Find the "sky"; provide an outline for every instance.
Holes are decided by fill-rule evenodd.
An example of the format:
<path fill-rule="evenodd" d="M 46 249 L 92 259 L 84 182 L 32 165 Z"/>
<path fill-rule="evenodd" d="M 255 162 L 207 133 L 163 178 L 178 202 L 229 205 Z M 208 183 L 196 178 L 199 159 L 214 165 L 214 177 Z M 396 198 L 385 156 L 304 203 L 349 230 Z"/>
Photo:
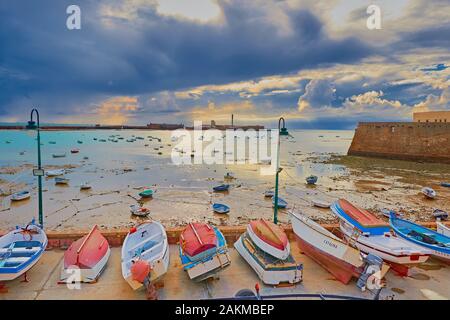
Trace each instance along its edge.
<path fill-rule="evenodd" d="M 299 0 L 59 0 L 5 0 L 0 2 L 0 122 L 22 122 L 27 120 L 32 107 L 39 108 L 42 122 L 51 123 L 103 124 L 192 123 L 197 120 L 228 124 L 232 113 L 237 124 L 261 124 L 272 128 L 280 116 L 285 116 L 287 127 L 311 129 L 353 129 L 359 121 L 411 121 L 413 112 L 432 110 L 450 110 L 450 1 L 446 0 L 331 0 L 325 1 Z M 66 8 L 74 4 L 80 8 L 81 29 L 68 29 Z M 369 29 L 366 24 L 371 15 L 366 9 L 373 4 L 378 5 L 381 13 L 381 29 Z"/>

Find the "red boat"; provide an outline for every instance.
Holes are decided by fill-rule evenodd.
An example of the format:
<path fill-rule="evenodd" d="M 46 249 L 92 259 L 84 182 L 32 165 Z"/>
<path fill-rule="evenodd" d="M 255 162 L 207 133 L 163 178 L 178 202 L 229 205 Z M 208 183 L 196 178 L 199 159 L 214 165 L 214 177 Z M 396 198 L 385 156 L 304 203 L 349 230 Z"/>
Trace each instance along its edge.
<path fill-rule="evenodd" d="M 183 231 L 180 236 L 180 245 L 185 255 L 192 261 L 196 261 L 208 256 L 217 249 L 217 237 L 213 228 L 209 225 L 205 223 L 189 223 Z"/>
<path fill-rule="evenodd" d="M 72 154 L 77 153 L 79 153 L 79 149 L 72 149 L 71 152 Z"/>
<path fill-rule="evenodd" d="M 79 239 L 71 244 L 64 254 L 64 262 L 62 268 L 60 281 L 64 283 L 69 282 L 95 282 L 103 271 L 110 255 L 110 248 L 107 240 L 101 233 L 96 224 L 88 234 Z M 74 269 L 80 269 L 81 275 L 80 279 L 73 279 L 75 274 Z"/>
<path fill-rule="evenodd" d="M 289 256 L 290 252 L 290 245 L 287 236 L 281 227 L 269 221 L 261 219 L 255 221 L 251 221 L 247 228 L 247 231 L 252 241 L 262 250 L 276 258 L 284 260 Z"/>

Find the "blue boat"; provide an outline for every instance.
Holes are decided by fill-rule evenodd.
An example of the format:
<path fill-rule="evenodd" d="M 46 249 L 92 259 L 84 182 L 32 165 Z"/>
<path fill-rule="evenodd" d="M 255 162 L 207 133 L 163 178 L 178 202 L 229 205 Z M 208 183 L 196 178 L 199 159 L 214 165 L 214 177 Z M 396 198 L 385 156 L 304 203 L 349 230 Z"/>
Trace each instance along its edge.
<path fill-rule="evenodd" d="M 24 227 L 18 227 L 0 238 L 0 282 L 14 280 L 29 270 L 38 262 L 45 250 L 48 241 L 45 232 L 33 221 Z"/>
<path fill-rule="evenodd" d="M 424 227 L 407 220 L 398 218 L 394 213 L 391 213 L 390 218 L 390 224 L 395 233 L 399 236 L 422 247 L 424 247 L 430 250 L 432 255 L 447 262 L 450 262 L 450 237 L 446 236 L 435 231 Z"/>
<path fill-rule="evenodd" d="M 230 209 L 230 207 L 224 204 L 218 203 L 214 203 L 212 206 L 214 212 L 222 214 L 229 213 Z"/>
<path fill-rule="evenodd" d="M 190 279 L 194 281 L 202 281 L 213 276 L 226 267 L 230 265 L 231 261 L 228 252 L 227 244 L 225 238 L 218 228 L 213 227 L 217 240 L 215 250 L 207 250 L 208 254 L 203 256 L 199 259 L 191 260 L 188 255 L 184 252 L 182 244 L 179 247 L 179 255 L 183 269 L 183 270 L 187 272 Z"/>
<path fill-rule="evenodd" d="M 229 184 L 224 184 L 217 186 L 213 187 L 213 191 L 217 192 L 224 191 L 228 191 L 230 186 Z"/>
<path fill-rule="evenodd" d="M 279 197 L 278 198 L 278 208 L 286 208 L 288 204 L 285 200 Z M 274 207 L 275 205 L 275 197 L 272 197 L 272 203 Z"/>
<path fill-rule="evenodd" d="M 313 175 L 309 176 L 306 179 L 307 184 L 310 184 L 311 185 L 316 183 L 318 179 L 318 177 Z"/>
<path fill-rule="evenodd" d="M 450 188 L 450 182 L 442 182 L 440 185 L 444 187 Z"/>

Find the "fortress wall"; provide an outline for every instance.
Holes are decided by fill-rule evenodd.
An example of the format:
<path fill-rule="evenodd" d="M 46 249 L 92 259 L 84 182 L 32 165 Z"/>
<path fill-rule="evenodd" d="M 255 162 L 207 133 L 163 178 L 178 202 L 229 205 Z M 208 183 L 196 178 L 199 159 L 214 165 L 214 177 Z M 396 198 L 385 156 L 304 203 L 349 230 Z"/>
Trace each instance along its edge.
<path fill-rule="evenodd" d="M 365 156 L 382 157 L 395 159 L 450 163 L 450 123 L 424 123 L 402 122 L 363 122 L 358 124 L 352 143 L 348 151 L 348 155 Z"/>

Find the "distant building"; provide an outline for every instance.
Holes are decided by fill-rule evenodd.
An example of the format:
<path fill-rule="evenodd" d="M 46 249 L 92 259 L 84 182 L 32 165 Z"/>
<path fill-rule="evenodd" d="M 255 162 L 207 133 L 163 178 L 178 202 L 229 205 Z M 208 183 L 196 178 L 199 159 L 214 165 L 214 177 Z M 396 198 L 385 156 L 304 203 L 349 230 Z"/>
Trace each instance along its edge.
<path fill-rule="evenodd" d="M 419 112 L 413 113 L 413 121 L 416 122 L 439 122 L 450 123 L 450 111 L 432 111 L 428 112 Z"/>

